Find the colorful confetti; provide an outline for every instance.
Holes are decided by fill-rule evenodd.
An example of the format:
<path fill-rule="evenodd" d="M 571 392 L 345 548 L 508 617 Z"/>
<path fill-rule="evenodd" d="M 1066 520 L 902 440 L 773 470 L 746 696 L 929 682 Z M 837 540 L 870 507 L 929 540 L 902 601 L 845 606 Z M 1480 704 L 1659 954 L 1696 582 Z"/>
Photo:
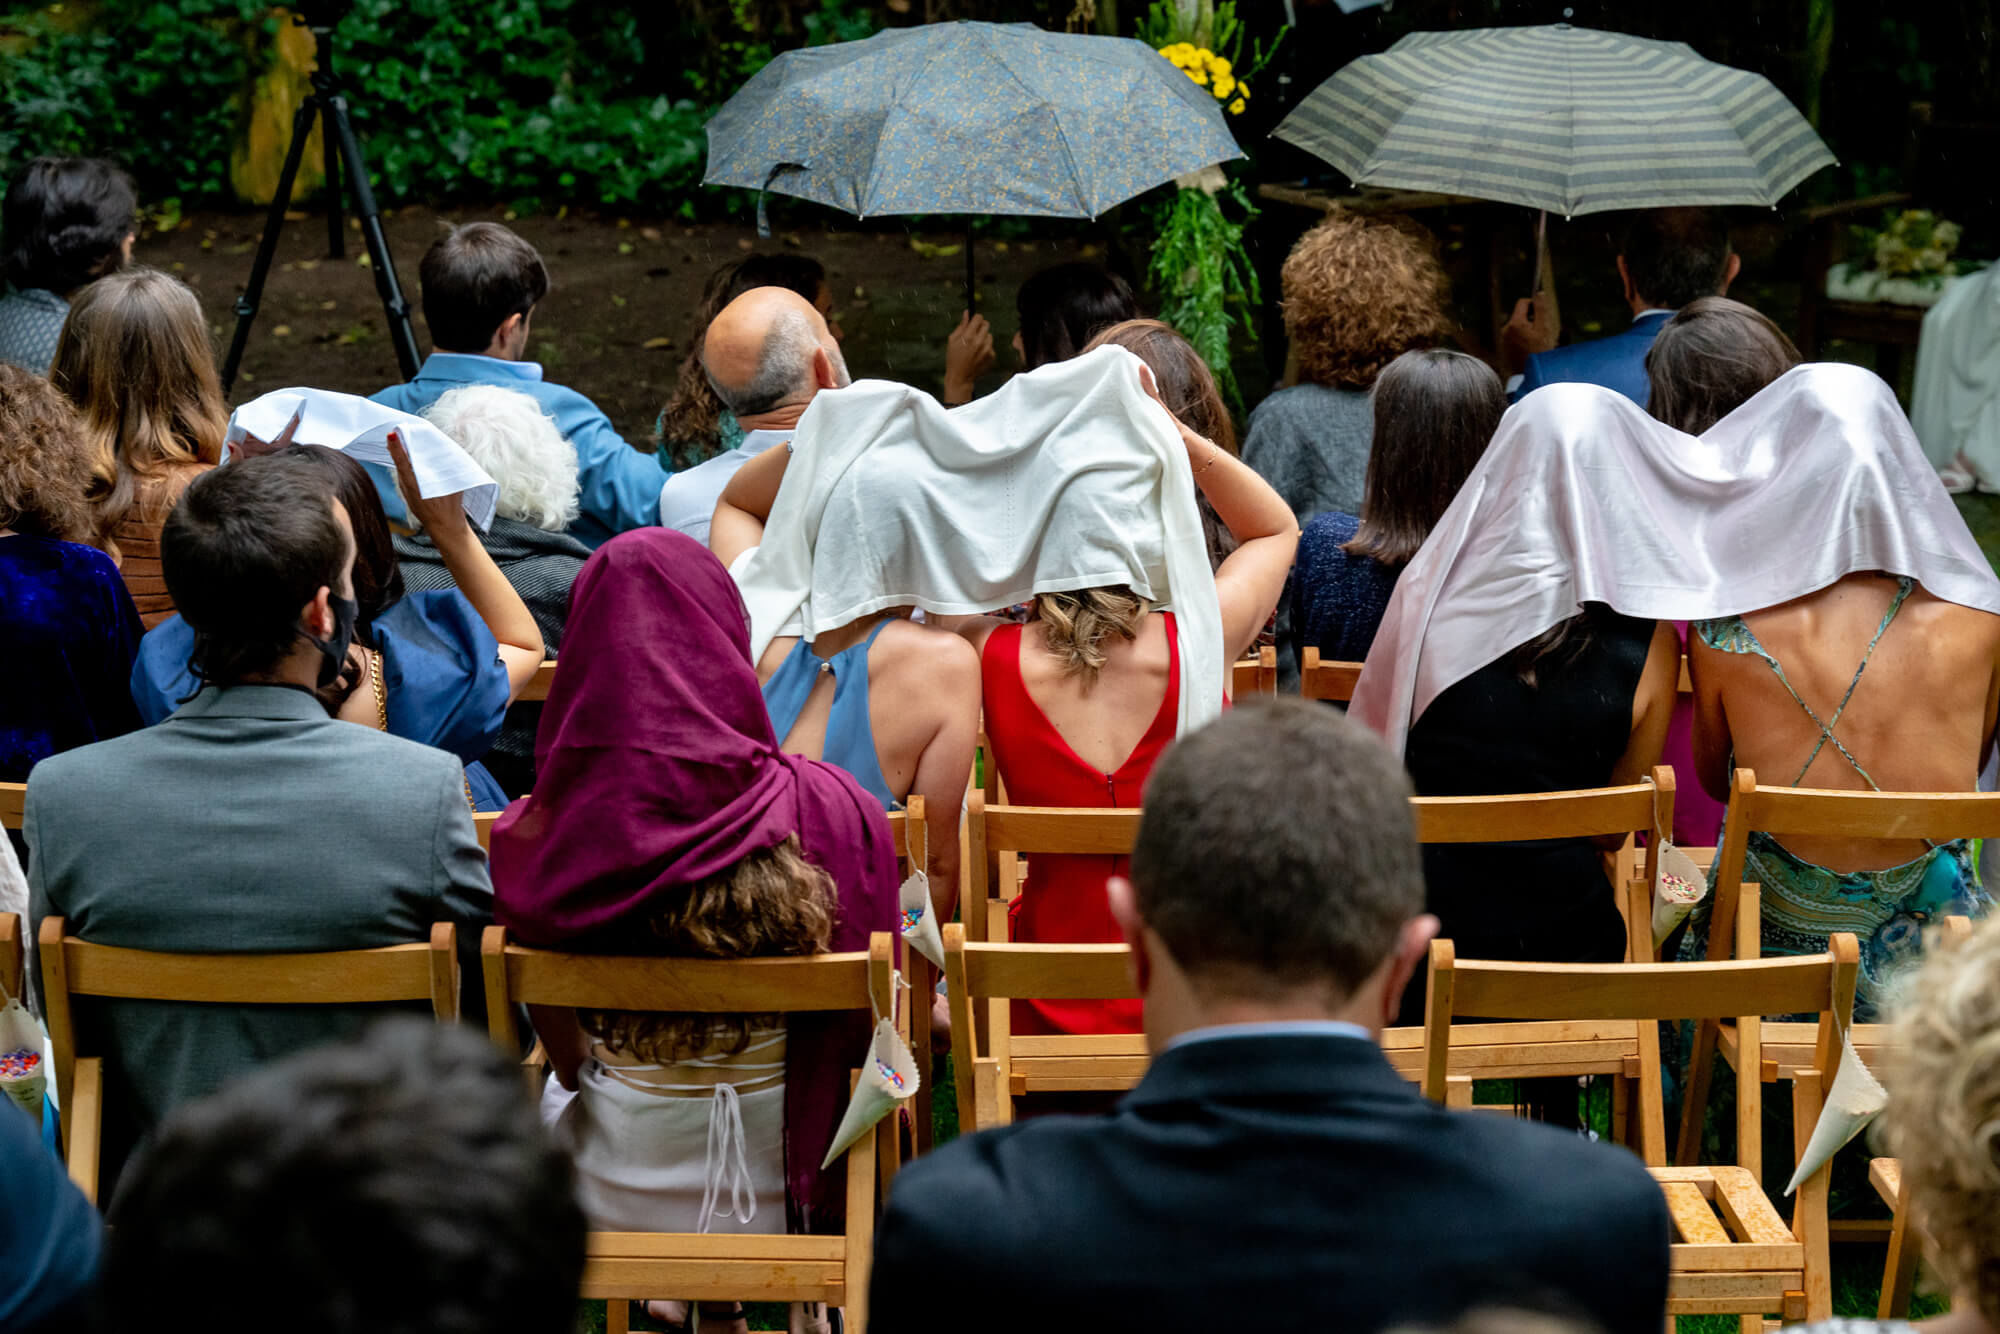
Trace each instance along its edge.
<path fill-rule="evenodd" d="M 906 933 L 916 928 L 923 921 L 924 911 L 920 908 L 914 909 L 904 909 L 901 914 L 901 931 Z"/>
<path fill-rule="evenodd" d="M 886 1080 L 899 1092 L 904 1090 L 906 1086 L 905 1078 L 900 1073 L 885 1062 L 878 1059 L 876 1063 L 878 1070 L 882 1076 Z"/>
<path fill-rule="evenodd" d="M 0 1078 L 9 1080 L 23 1078 L 33 1074 L 39 1069 L 42 1061 L 42 1052 L 30 1049 L 21 1049 L 0 1055 Z"/>

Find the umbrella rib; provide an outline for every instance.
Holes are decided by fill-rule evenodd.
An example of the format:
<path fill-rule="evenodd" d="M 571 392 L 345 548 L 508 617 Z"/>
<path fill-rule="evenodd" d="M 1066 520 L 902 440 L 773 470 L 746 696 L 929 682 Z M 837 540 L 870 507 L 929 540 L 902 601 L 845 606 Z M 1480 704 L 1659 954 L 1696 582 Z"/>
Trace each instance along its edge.
<path fill-rule="evenodd" d="M 1015 70 L 1004 52 L 989 44 L 988 50 L 995 60 L 1024 94 L 1046 106 L 1059 131 L 1057 137 L 1070 173 L 1075 198 L 1093 221 L 1096 217 L 1095 199 L 1087 194 L 1083 176 L 1072 151 L 1059 106 L 1055 101 L 1040 94 L 1026 83 Z"/>
<path fill-rule="evenodd" d="M 865 210 L 857 216 L 866 217 L 869 211 L 867 207 L 874 200 L 879 178 L 882 145 L 887 140 L 890 118 L 903 110 L 903 91 L 899 90 L 884 113 L 881 127 L 870 150 L 870 158 L 864 192 L 858 200 Z M 932 40 L 921 67 L 904 88 L 909 89 L 917 88 L 938 56 L 938 41 Z"/>

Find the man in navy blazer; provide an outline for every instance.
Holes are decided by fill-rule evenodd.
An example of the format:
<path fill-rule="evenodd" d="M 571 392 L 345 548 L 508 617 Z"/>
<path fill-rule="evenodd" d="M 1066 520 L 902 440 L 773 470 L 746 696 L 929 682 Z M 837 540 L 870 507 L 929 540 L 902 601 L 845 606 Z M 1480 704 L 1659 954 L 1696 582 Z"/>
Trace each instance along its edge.
<path fill-rule="evenodd" d="M 1539 1124 L 1447 1109 L 1427 1101 L 1388 1064 L 1376 1041 L 1439 926 L 1423 909 L 1422 868 L 1403 768 L 1362 726 L 1307 701 L 1277 700 L 1241 707 L 1176 743 L 1151 773 L 1129 880 L 1110 880 L 1111 905 L 1129 942 L 1153 1065 L 1108 1117 L 1045 1116 L 965 1137 L 908 1166 L 897 1176 L 877 1237 L 870 1328 L 882 1334 L 950 1327 L 995 1333 L 1032 1327 L 1194 1331 L 1250 1320 L 1365 1334 L 1403 1324 L 1446 1323 L 1472 1308 L 1499 1305 L 1570 1314 L 1614 1334 L 1658 1334 L 1666 1297 L 1670 1224 L 1660 1188 L 1630 1152 Z"/>
<path fill-rule="evenodd" d="M 1616 264 L 1633 321 L 1626 330 L 1598 339 L 1556 347 L 1561 325 L 1551 302 L 1546 310 L 1540 298 L 1520 301 L 1502 335 L 1503 347 L 1515 355 L 1529 354 L 1517 388 L 1510 386 L 1512 401 L 1546 384 L 1562 382 L 1594 383 L 1620 392 L 1645 408 L 1650 396 L 1645 360 L 1654 338 L 1676 309 L 1699 297 L 1724 294 L 1739 270 L 1740 258 L 1731 251 L 1723 209 L 1687 207 L 1653 210 L 1635 215 L 1624 231 Z"/>

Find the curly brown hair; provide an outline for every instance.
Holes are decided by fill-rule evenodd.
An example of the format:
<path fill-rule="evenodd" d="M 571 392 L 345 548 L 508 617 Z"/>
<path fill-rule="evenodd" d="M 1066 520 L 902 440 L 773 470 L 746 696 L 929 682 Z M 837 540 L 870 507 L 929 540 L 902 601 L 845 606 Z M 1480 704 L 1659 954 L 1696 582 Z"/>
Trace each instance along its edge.
<path fill-rule="evenodd" d="M 805 859 L 796 835 L 773 847 L 747 856 L 727 870 L 696 883 L 650 919 L 650 929 L 672 956 L 715 959 L 807 955 L 827 952 L 833 934 L 835 892 L 830 876 Z M 585 1032 L 616 1054 L 629 1054 L 647 1063 L 670 1064 L 711 1050 L 736 1055 L 747 1046 L 750 1028 L 774 1023 L 773 1016 L 581 1010 L 578 1018 Z"/>
<path fill-rule="evenodd" d="M 94 452 L 73 405 L 47 379 L 0 360 L 0 506 L 0 527 L 38 536 L 102 546 L 102 533 L 89 498 L 94 479 Z"/>
<path fill-rule="evenodd" d="M 1365 390 L 1388 363 L 1406 351 L 1436 345 L 1451 332 L 1448 283 L 1429 234 L 1411 225 L 1361 217 L 1336 209 L 1297 242 L 1283 266 L 1281 313 L 1297 355 L 1300 380 L 1333 387 Z"/>

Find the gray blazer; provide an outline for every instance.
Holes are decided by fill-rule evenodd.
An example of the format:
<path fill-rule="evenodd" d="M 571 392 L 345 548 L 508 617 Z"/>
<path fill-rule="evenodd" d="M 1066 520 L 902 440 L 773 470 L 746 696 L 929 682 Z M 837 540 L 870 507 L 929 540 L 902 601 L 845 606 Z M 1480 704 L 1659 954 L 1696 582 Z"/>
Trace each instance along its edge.
<path fill-rule="evenodd" d="M 477 959 L 477 933 L 492 919 L 491 879 L 470 818 L 460 762 L 449 753 L 328 716 L 316 699 L 294 687 L 209 687 L 153 728 L 45 758 L 30 774 L 25 815 L 32 919 L 64 915 L 70 933 L 101 944 L 162 951 L 217 952 L 304 952 L 366 948 L 426 940 L 436 921 L 458 924 L 462 959 Z M 374 1016 L 374 1007 L 228 1006 L 108 1000 L 79 1007 L 80 1045 L 106 1057 L 106 1167 L 173 1106 L 258 1063 L 353 1033 Z M 467 999 L 480 994 L 476 965 L 461 986 Z"/>

